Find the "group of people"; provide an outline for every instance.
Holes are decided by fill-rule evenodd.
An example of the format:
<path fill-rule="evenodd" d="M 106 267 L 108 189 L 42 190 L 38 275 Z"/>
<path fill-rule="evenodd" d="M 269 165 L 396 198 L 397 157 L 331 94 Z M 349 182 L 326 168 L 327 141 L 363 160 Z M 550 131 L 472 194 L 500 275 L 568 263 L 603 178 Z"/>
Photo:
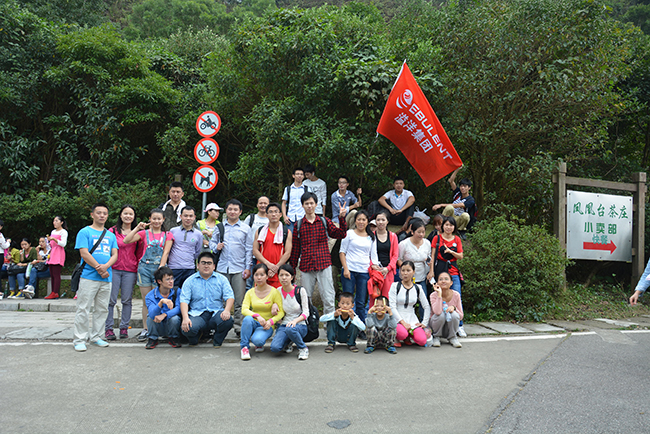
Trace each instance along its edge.
<path fill-rule="evenodd" d="M 66 221 L 62 216 L 56 216 L 53 220 L 53 229 L 50 234 L 39 238 L 37 246 L 33 246 L 30 238 L 22 238 L 19 244 L 20 250 L 15 246 L 11 239 L 6 239 L 2 233 L 4 222 L 0 219 L 0 255 L 1 259 L 0 278 L 0 288 L 2 288 L 2 278 L 7 278 L 9 283 L 9 290 L 6 296 L 10 299 L 31 299 L 36 293 L 39 279 L 51 278 L 52 293 L 45 298 L 51 299 L 57 298 L 60 289 L 62 269 L 65 263 L 65 248 L 67 244 L 68 234 Z M 4 291 L 0 289 L 0 299 L 5 296 Z"/>
<path fill-rule="evenodd" d="M 285 187 L 280 205 L 263 196 L 257 202 L 257 212 L 241 221 L 242 203 L 233 198 L 222 208 L 213 202 L 206 207 L 207 218 L 197 221 L 197 211 L 183 201 L 184 191 L 180 181 L 170 184 L 169 200 L 149 212 L 149 222 L 139 222 L 134 206 L 122 206 L 115 225 L 107 229 L 108 207 L 98 203 L 91 209 L 92 224 L 78 232 L 74 247 L 80 252 L 83 266 L 79 285 L 74 334 L 74 349 L 84 352 L 87 342 L 103 347 L 116 338 L 113 310 L 121 293 L 122 316 L 119 320 L 119 338 L 127 338 L 136 281 L 144 301 L 142 313 L 147 322 L 138 339 L 146 342 L 146 349 L 155 348 L 161 335 L 174 347 L 180 346 L 181 335 L 192 345 L 212 332 L 214 346 L 220 346 L 231 327 L 241 338 L 242 359 L 249 357 L 250 342 L 260 351 L 276 329 L 271 346 L 272 352 L 289 351 L 296 347 L 302 360 L 309 356 L 304 340 L 314 288 L 317 282 L 323 307 L 321 321 L 327 322 L 328 352 L 332 352 L 337 341 L 346 343 L 352 351 L 357 351 L 355 339 L 367 330 L 370 348 L 385 346 L 392 353 L 399 344 L 424 345 L 443 335 L 459 346 L 455 333 L 462 333 L 459 273 L 454 261 L 462 258 L 462 246 L 453 216 L 445 216 L 432 243 L 425 238 L 424 221 L 413 217 L 415 199 L 400 177 L 395 179 L 394 188 L 369 206 L 374 214 L 362 209 L 361 189 L 351 194 L 347 177 L 338 178 L 338 188 L 330 197 L 332 219 L 327 217 L 327 188 L 325 182 L 315 176 L 315 168 L 310 165 L 293 171 L 293 183 Z M 52 255 L 55 248 L 63 250 L 68 237 L 64 219 L 56 217 L 53 231 L 41 248 L 46 253 L 31 253 L 28 241 L 17 259 L 18 264 L 45 260 L 53 281 L 51 298 L 58 298 L 60 289 L 53 279 L 64 263 L 60 254 Z M 329 239 L 340 240 L 341 283 L 342 291 L 337 305 Z M 445 299 L 445 313 L 459 320 L 437 325 L 437 299 Z M 388 224 L 402 225 L 403 241 L 387 228 Z M 393 342 L 378 330 L 393 325 Z M 28 292 L 19 276 L 15 295 Z M 296 270 L 301 272 L 302 288 L 294 284 Z M 460 191 L 467 203 L 467 184 L 462 181 Z M 454 203 L 444 209 L 468 211 Z M 458 292 L 457 302 L 447 290 Z M 225 211 L 224 221 L 219 221 L 220 211 Z"/>

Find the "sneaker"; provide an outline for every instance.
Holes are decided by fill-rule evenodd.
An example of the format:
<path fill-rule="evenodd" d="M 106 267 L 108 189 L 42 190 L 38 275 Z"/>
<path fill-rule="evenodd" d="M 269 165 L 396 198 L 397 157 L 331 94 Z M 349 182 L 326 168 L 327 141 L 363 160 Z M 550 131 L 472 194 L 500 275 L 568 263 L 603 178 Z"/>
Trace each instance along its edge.
<path fill-rule="evenodd" d="M 137 338 L 138 341 L 143 342 L 148 339 L 148 331 L 147 329 L 143 329 L 140 333 Z"/>
<path fill-rule="evenodd" d="M 263 345 L 262 347 L 256 347 L 255 350 L 256 353 L 260 353 L 264 352 L 265 349 Z"/>
<path fill-rule="evenodd" d="M 83 343 L 80 343 L 74 344 L 74 350 L 79 352 L 83 352 L 87 350 L 85 343 L 81 342 Z"/>
<path fill-rule="evenodd" d="M 182 347 L 182 344 L 171 337 L 169 337 L 168 340 L 169 345 L 174 348 L 178 348 Z"/>
<path fill-rule="evenodd" d="M 386 350 L 388 352 L 391 354 L 397 354 L 397 351 L 395 347 L 393 346 L 389 346 L 391 347 L 387 347 Z"/>
<path fill-rule="evenodd" d="M 10 293 L 7 298 L 10 299 L 14 299 L 16 294 L 16 292 L 14 291 L 10 291 Z"/>
<path fill-rule="evenodd" d="M 309 356 L 309 350 L 306 346 L 305 348 L 299 349 L 298 361 L 299 360 L 307 360 Z"/>
<path fill-rule="evenodd" d="M 128 339 L 129 337 L 128 333 L 128 329 L 126 328 L 121 328 L 120 331 L 120 339 Z"/>
<path fill-rule="evenodd" d="M 91 342 L 92 344 L 97 346 L 100 347 L 108 347 L 109 345 L 109 343 L 101 339 L 97 339 L 96 341 Z"/>
<path fill-rule="evenodd" d="M 35 288 L 31 285 L 26 285 L 23 292 L 27 294 L 35 295 Z"/>
<path fill-rule="evenodd" d="M 25 296 L 22 291 L 18 291 L 18 293 L 13 297 L 16 299 L 25 299 Z"/>
<path fill-rule="evenodd" d="M 293 352 L 294 346 L 292 342 L 289 342 L 288 346 L 285 347 L 284 352 L 288 354 L 289 354 Z"/>
<path fill-rule="evenodd" d="M 107 329 L 105 332 L 105 336 L 106 340 L 111 341 L 117 340 L 116 339 L 116 337 L 114 333 L 113 329 Z"/>
<path fill-rule="evenodd" d="M 244 360 L 250 360 L 251 358 L 249 350 L 250 349 L 245 347 L 241 349 L 241 359 Z"/>
<path fill-rule="evenodd" d="M 158 341 L 156 338 L 156 340 L 149 338 L 145 347 L 147 349 L 153 349 L 158 345 Z"/>
<path fill-rule="evenodd" d="M 454 337 L 450 339 L 449 342 L 454 348 L 461 348 L 462 346 L 462 345 L 459 341 L 457 337 Z"/>
<path fill-rule="evenodd" d="M 364 352 L 365 354 L 369 354 L 373 352 L 374 351 L 374 347 L 370 346 L 369 346 L 365 348 Z"/>
<path fill-rule="evenodd" d="M 432 346 L 435 347 L 440 347 L 441 345 L 440 338 L 434 336 L 433 339 Z"/>
<path fill-rule="evenodd" d="M 461 325 L 458 330 L 457 335 L 462 338 L 466 338 L 467 336 L 467 335 L 466 331 L 465 331 L 463 326 Z"/>
<path fill-rule="evenodd" d="M 51 293 L 45 297 L 43 298 L 48 299 L 57 299 L 59 298 L 59 294 L 53 292 Z"/>

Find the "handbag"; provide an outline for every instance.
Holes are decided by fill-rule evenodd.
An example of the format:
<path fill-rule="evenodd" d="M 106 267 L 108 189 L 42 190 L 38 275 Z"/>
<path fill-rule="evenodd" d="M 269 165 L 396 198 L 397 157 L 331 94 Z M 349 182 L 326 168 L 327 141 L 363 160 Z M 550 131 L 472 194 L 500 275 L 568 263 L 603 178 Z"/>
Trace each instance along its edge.
<path fill-rule="evenodd" d="M 42 272 L 48 269 L 48 265 L 44 262 L 37 262 L 36 265 L 35 264 L 33 268 L 35 268 L 37 272 Z"/>
<path fill-rule="evenodd" d="M 86 264 L 82 258 L 80 263 L 76 265 L 73 271 L 71 278 L 71 291 L 76 293 L 79 289 L 79 285 L 82 272 Z M 102 241 L 107 230 L 105 228 L 101 235 L 93 246 L 89 252 L 90 256 L 96 249 Z"/>
<path fill-rule="evenodd" d="M 7 273 L 10 275 L 16 275 L 21 274 L 26 272 L 27 266 L 21 266 L 17 264 L 13 263 L 7 267 Z"/>

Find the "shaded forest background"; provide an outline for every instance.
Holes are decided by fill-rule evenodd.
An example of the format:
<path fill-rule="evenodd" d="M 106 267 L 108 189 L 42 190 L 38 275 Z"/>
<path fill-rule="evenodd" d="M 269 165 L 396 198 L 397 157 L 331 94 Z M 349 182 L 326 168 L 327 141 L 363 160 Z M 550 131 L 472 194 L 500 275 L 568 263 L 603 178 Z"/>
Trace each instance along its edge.
<path fill-rule="evenodd" d="M 375 128 L 402 62 L 405 58 L 465 164 L 459 176 L 472 178 L 482 220 L 504 214 L 551 231 L 552 194 L 551 173 L 558 160 L 567 162 L 569 175 L 628 182 L 633 172 L 647 171 L 650 160 L 650 1 L 622 0 L 373 1 L 259 0 L 228 1 L 206 0 L 6 0 L 0 6 L 0 210 L 7 237 L 38 236 L 49 232 L 53 215 L 66 215 L 73 233 L 88 222 L 88 207 L 99 198 L 110 203 L 113 218 L 123 203 L 133 203 L 141 216 L 164 199 L 167 186 L 177 173 L 183 176 L 188 202 L 200 207 L 200 198 L 189 178 L 198 165 L 191 154 L 198 138 L 194 121 L 203 110 L 219 112 L 223 125 L 216 137 L 222 151 L 214 165 L 219 174 L 218 186 L 207 198 L 220 204 L 232 197 L 241 199 L 250 213 L 261 191 L 278 200 L 294 166 L 312 163 L 333 192 L 339 173 L 351 178 L 351 189 L 361 186 L 368 201 L 388 190 L 395 175 L 404 176 L 421 210 L 449 198 L 448 184 L 442 180 L 427 189 L 397 148 L 384 138 L 375 138 Z M 576 266 L 577 275 L 591 275 L 593 267 Z"/>

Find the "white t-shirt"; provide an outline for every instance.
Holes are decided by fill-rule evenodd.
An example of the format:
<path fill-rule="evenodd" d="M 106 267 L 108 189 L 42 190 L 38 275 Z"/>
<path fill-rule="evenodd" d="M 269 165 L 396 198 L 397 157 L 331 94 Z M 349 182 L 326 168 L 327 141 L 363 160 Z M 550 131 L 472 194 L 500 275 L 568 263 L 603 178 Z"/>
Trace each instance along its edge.
<path fill-rule="evenodd" d="M 269 219 L 266 217 L 260 217 L 256 214 L 252 214 L 250 215 L 243 221 L 251 227 L 251 234 L 253 238 L 254 236 L 258 229 L 259 229 L 264 226 L 269 224 Z M 253 215 L 255 216 L 252 226 L 250 223 L 250 219 L 251 221 Z"/>
<path fill-rule="evenodd" d="M 346 260 L 348 268 L 351 271 L 361 273 L 367 273 L 370 264 L 372 241 L 369 235 L 361 236 L 356 234 L 354 230 L 348 230 L 346 236 L 341 243 L 340 252 L 346 254 Z"/>
<path fill-rule="evenodd" d="M 303 180 L 303 185 L 307 186 L 311 192 L 315 193 L 318 199 L 317 205 L 315 209 L 315 213 L 321 215 L 323 214 L 322 204 L 327 205 L 327 188 L 326 184 L 321 178 L 316 181 L 312 181 L 308 179 Z"/>
<path fill-rule="evenodd" d="M 391 201 L 392 207 L 396 210 L 401 210 L 405 205 L 408 199 L 414 195 L 408 190 L 404 189 L 401 194 L 401 195 L 397 196 L 394 189 L 384 194 L 384 198 Z"/>

